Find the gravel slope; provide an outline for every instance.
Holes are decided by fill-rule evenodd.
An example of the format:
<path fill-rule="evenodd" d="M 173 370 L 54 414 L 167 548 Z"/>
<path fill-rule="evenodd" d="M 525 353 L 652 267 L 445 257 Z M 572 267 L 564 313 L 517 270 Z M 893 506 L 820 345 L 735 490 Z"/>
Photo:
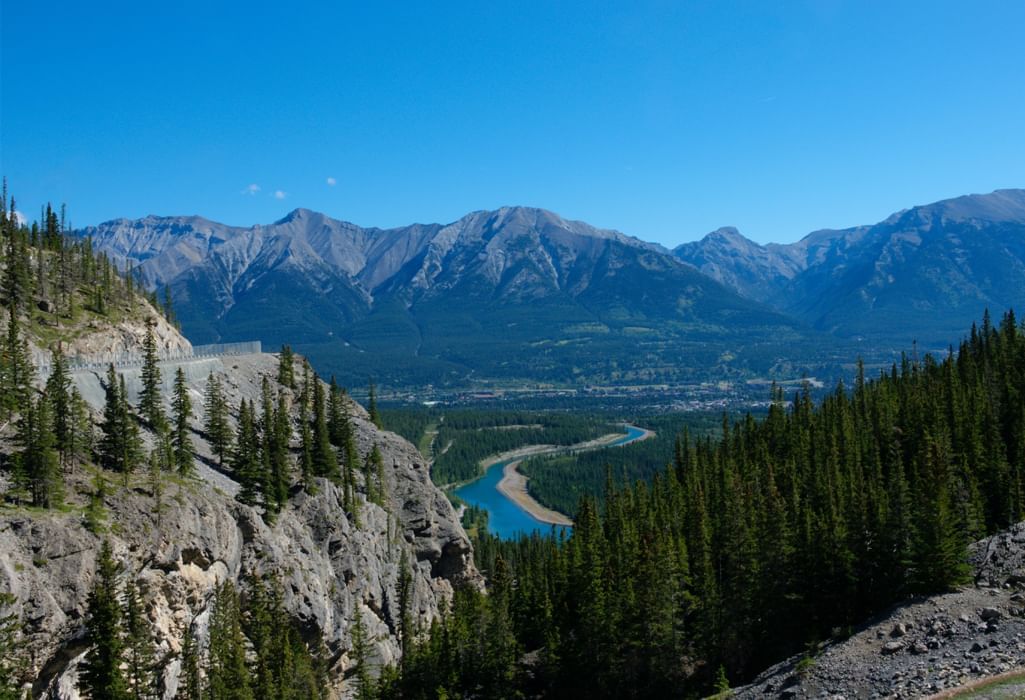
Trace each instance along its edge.
<path fill-rule="evenodd" d="M 927 697 L 943 693 L 945 698 L 961 695 L 951 690 L 967 686 L 979 687 L 978 680 L 1025 668 L 1025 522 L 972 546 L 970 559 L 976 573 L 974 584 L 955 592 L 911 601 L 898 606 L 859 629 L 852 637 L 824 645 L 811 662 L 802 663 L 799 655 L 767 669 L 749 685 L 733 691 L 736 698 L 900 698 Z M 1021 687 L 1010 684 L 979 690 L 971 697 L 1020 697 Z"/>

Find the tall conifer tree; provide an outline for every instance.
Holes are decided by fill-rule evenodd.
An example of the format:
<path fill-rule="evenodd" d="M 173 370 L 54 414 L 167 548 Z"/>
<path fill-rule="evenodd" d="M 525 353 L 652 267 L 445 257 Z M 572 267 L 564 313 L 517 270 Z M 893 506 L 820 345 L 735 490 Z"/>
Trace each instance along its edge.
<path fill-rule="evenodd" d="M 104 540 L 98 557 L 96 575 L 88 598 L 86 623 L 88 650 L 81 668 L 79 687 L 90 698 L 109 700 L 123 700 L 128 697 L 126 681 L 122 669 L 124 658 L 124 642 L 121 621 L 121 608 L 118 598 L 117 582 L 118 568 L 114 561 L 110 541 Z"/>
<path fill-rule="evenodd" d="M 161 373 L 158 363 L 159 359 L 158 354 L 153 319 L 147 319 L 147 330 L 144 342 L 143 357 L 143 365 L 141 371 L 141 381 L 142 385 L 139 395 L 139 408 L 142 415 L 156 432 L 162 432 L 167 424 L 163 409 L 161 390 Z"/>
<path fill-rule="evenodd" d="M 158 697 L 158 681 L 156 661 L 156 652 L 149 620 L 146 616 L 138 587 L 134 580 L 128 578 L 125 587 L 123 617 L 126 670 L 125 676 L 128 696 L 134 700 L 148 700 Z"/>
<path fill-rule="evenodd" d="M 224 397 L 221 381 L 218 375 L 211 372 L 208 378 L 204 400 L 204 430 L 219 464 L 223 465 L 230 448 L 231 434 L 227 416 L 227 403 Z"/>
<path fill-rule="evenodd" d="M 175 465 L 180 475 L 187 476 L 193 475 L 195 469 L 189 422 L 192 415 L 191 399 L 189 396 L 183 369 L 179 367 L 176 373 L 172 406 L 174 414 L 174 421 L 172 442 L 174 451 Z"/>

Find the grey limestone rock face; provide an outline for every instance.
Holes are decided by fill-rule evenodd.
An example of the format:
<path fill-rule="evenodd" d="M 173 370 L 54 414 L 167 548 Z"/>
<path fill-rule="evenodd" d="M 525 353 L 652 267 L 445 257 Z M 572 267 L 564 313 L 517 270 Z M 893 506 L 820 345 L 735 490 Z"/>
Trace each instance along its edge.
<path fill-rule="evenodd" d="M 287 611 L 305 634 L 320 633 L 327 648 L 338 696 L 347 695 L 342 676 L 351 663 L 351 629 L 358 609 L 369 633 L 374 665 L 396 662 L 400 653 L 398 584 L 402 565 L 410 571 L 412 616 L 424 624 L 437 617 L 457 585 L 482 586 L 481 578 L 474 566 L 471 545 L 450 503 L 431 482 L 425 460 L 408 441 L 372 426 L 361 406 L 348 403 L 361 459 L 376 445 L 384 458 L 387 496 L 384 508 L 367 501 L 358 482 L 359 521 L 344 512 L 342 490 L 327 480 L 319 480 L 314 495 L 294 486 L 289 503 L 270 526 L 256 509 L 237 503 L 227 485 L 235 483 L 209 459 L 210 451 L 199 431 L 202 415 L 193 420 L 200 479 L 185 482 L 167 481 L 159 503 L 140 473 L 124 489 L 115 474 L 108 474 L 106 532 L 98 535 L 86 530 L 82 508 L 91 490 L 90 477 L 83 472 L 69 476 L 66 511 L 45 512 L 11 509 L 0 512 L 0 590 L 11 592 L 26 632 L 24 643 L 35 679 L 34 692 L 61 698 L 76 698 L 77 666 L 85 650 L 84 617 L 101 538 L 110 539 L 123 578 L 137 581 L 164 660 L 164 697 L 174 697 L 184 634 L 192 634 L 203 644 L 215 586 L 228 579 L 243 589 L 250 574 L 272 576 L 280 583 Z M 263 376 L 275 377 L 277 359 L 266 354 L 224 359 L 221 367 L 230 403 L 258 397 Z M 190 392 L 201 397 L 206 378 L 190 380 Z"/>

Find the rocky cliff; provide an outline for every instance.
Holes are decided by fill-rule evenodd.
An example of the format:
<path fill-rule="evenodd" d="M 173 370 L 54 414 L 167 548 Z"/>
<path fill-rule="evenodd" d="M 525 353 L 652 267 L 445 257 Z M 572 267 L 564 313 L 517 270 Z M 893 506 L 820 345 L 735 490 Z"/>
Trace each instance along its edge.
<path fill-rule="evenodd" d="M 398 585 L 402 566 L 411 577 L 411 613 L 423 624 L 437 617 L 457 585 L 481 586 L 481 579 L 473 564 L 471 546 L 449 502 L 430 482 L 427 464 L 414 447 L 396 435 L 376 428 L 355 401 L 347 404 L 361 459 L 376 445 L 384 458 L 386 489 L 384 507 L 369 503 L 361 491 L 358 522 L 343 511 L 341 489 L 322 479 L 313 495 L 294 485 L 287 505 L 271 526 L 257 509 L 240 504 L 232 496 L 238 489 L 229 472 L 216 466 L 202 433 L 202 397 L 209 372 L 220 373 L 230 404 L 236 411 L 242 398 L 258 401 L 264 376 L 275 382 L 277 358 L 260 354 L 163 363 L 164 382 L 183 366 L 197 414 L 192 423 L 199 477 L 185 480 L 165 474 L 158 490 L 141 468 L 122 485 L 120 476 L 107 473 L 104 532 L 96 534 L 85 527 L 84 509 L 95 489 L 93 466 L 82 466 L 66 476 L 65 507 L 51 512 L 12 506 L 0 506 L 0 590 L 15 594 L 14 610 L 24 627 L 23 647 L 29 662 L 35 694 L 76 699 L 77 668 L 85 652 L 84 615 L 101 539 L 110 539 L 123 577 L 137 581 L 159 645 L 164 697 L 173 697 L 177 689 L 183 640 L 187 634 L 204 643 L 214 588 L 226 579 L 243 586 L 250 574 L 273 576 L 280 582 L 288 613 L 310 639 L 319 634 L 327 647 L 333 688 L 338 697 L 349 694 L 345 673 L 351 666 L 351 629 L 358 610 L 368 630 L 373 666 L 394 662 L 400 653 Z M 95 411 L 100 409 L 99 373 L 81 370 L 72 379 Z M 139 328 L 128 322 L 106 330 L 127 350 L 134 350 Z M 11 424 L 0 429 L 0 452 L 11 453 Z M 169 327 L 164 329 L 164 347 L 188 344 Z M 292 415 L 293 430 L 298 430 L 298 415 Z"/>

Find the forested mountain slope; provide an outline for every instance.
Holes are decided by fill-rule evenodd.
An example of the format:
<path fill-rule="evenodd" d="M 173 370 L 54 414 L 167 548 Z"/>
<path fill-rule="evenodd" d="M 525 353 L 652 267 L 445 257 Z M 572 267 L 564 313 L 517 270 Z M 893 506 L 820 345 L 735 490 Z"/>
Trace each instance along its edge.
<path fill-rule="evenodd" d="M 477 560 L 493 586 L 489 605 L 483 613 L 469 601 L 456 609 L 451 629 L 420 649 L 407 667 L 405 692 L 441 687 L 456 695 L 483 682 L 509 695 L 516 689 L 558 695 L 573 692 L 595 697 L 653 697 L 710 692 L 718 686 L 745 681 L 767 665 L 820 640 L 841 636 L 862 622 L 908 597 L 948 592 L 969 583 L 968 544 L 1025 519 L 1025 330 L 1010 313 L 994 326 L 986 317 L 951 356 L 904 360 L 876 378 L 859 378 L 853 387 L 840 386 L 817 406 L 804 391 L 787 400 L 778 392 L 765 420 L 747 419 L 724 425 L 721 439 L 681 437 L 674 462 L 655 481 L 609 492 L 602 510 L 585 498 L 578 509 L 572 534 L 564 545 L 537 537 L 513 543 L 485 537 L 477 545 Z M 476 663 L 459 631 L 461 616 L 477 619 L 482 615 L 506 635 L 485 666 Z M 523 651 L 531 651 L 529 672 L 515 663 Z"/>
<path fill-rule="evenodd" d="M 810 645 L 804 652 L 767 669 L 746 686 L 732 691 L 732 696 L 742 700 L 771 697 L 793 698 L 826 696 L 863 697 L 899 695 L 903 697 L 969 697 L 1018 698 L 1025 689 L 1025 593 L 1025 522 L 971 545 L 969 558 L 974 584 L 949 593 L 907 600 L 843 636 Z M 996 683 L 1002 676 L 1016 676 L 1018 680 Z M 987 692 L 978 689 L 986 684 L 998 686 Z"/>

